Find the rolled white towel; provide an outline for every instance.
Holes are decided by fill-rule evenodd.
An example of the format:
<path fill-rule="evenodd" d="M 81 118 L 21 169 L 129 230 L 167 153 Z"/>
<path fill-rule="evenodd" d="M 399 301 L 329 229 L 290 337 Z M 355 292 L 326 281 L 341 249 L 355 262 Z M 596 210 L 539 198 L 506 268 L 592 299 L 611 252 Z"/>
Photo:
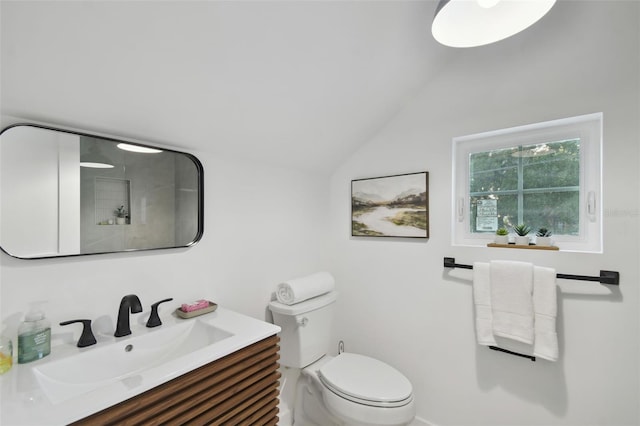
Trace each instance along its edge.
<path fill-rule="evenodd" d="M 329 292 L 333 290 L 335 286 L 335 281 L 333 276 L 327 272 L 320 272 L 311 275 L 290 280 L 277 284 L 276 295 L 277 300 L 281 303 L 289 305 L 295 304 L 303 301 Z"/>

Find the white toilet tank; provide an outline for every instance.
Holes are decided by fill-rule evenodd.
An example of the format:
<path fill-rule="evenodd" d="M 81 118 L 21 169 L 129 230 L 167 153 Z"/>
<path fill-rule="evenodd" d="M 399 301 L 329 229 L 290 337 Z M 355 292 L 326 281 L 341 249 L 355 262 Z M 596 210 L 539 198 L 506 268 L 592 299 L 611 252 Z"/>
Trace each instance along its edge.
<path fill-rule="evenodd" d="M 280 363 L 285 366 L 295 368 L 303 368 L 316 361 L 326 354 L 330 344 L 334 302 L 337 298 L 337 292 L 333 291 L 293 305 L 288 305 L 275 301 L 270 302 L 269 308 L 273 314 L 275 324 L 281 327 L 280 357 Z"/>

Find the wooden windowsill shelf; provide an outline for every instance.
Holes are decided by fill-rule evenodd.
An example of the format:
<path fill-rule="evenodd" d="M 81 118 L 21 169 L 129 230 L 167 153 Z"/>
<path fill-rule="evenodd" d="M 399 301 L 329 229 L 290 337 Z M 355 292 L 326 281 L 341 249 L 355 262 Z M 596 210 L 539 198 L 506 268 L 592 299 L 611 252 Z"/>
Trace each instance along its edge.
<path fill-rule="evenodd" d="M 486 247 L 503 248 L 528 249 L 539 250 L 547 250 L 558 251 L 560 247 L 554 246 L 541 246 L 533 244 L 526 245 L 506 244 L 488 243 Z"/>

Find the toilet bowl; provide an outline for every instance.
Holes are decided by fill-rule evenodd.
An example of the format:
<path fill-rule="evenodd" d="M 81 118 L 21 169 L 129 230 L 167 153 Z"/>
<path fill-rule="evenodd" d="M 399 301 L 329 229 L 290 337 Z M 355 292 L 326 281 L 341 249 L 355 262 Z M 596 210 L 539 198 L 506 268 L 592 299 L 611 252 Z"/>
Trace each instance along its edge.
<path fill-rule="evenodd" d="M 382 361 L 363 355 L 345 352 L 334 357 L 327 355 L 330 337 L 333 304 L 338 293 L 332 292 L 294 305 L 285 305 L 275 301 L 269 304 L 275 323 L 281 327 L 281 364 L 286 367 L 301 370 L 296 383 L 295 402 L 293 406 L 294 426 L 316 425 L 321 426 L 347 425 L 360 426 L 399 426 L 409 424 L 415 416 L 415 405 L 410 381 L 400 372 Z"/>
<path fill-rule="evenodd" d="M 414 418 L 415 410 L 411 384 L 405 376 L 390 366 L 378 360 L 363 355 L 350 353 L 343 353 L 335 357 L 325 357 L 322 365 L 313 365 L 303 369 L 303 374 L 315 374 L 322 387 L 322 395 L 324 403 L 329 412 L 349 425 L 406 425 Z"/>

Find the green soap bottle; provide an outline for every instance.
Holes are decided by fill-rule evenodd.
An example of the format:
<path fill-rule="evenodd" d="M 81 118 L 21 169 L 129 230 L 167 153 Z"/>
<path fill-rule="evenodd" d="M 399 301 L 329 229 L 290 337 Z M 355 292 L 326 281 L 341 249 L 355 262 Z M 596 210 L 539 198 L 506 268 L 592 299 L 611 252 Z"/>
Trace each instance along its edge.
<path fill-rule="evenodd" d="M 45 320 L 45 314 L 41 311 L 31 311 L 25 317 L 25 321 L 19 326 L 18 333 L 18 363 L 21 364 L 38 360 L 50 354 L 51 348 L 51 330 L 49 321 Z"/>

